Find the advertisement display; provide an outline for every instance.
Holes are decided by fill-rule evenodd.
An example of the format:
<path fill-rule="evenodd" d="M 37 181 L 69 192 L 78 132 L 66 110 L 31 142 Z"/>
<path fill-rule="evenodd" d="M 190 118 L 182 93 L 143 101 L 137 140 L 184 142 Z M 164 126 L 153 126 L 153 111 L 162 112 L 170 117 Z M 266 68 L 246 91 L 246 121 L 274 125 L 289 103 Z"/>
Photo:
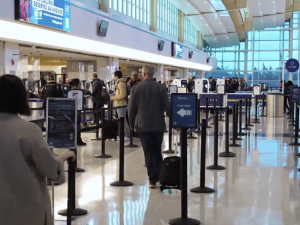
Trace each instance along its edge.
<path fill-rule="evenodd" d="M 15 19 L 52 28 L 67 31 L 71 31 L 71 26 L 70 21 L 71 17 L 71 13 L 70 2 L 63 0 L 15 0 Z"/>
<path fill-rule="evenodd" d="M 183 49 L 183 46 L 181 44 L 174 42 L 172 42 L 172 56 L 178 58 L 183 58 L 183 51 L 184 53 Z"/>
<path fill-rule="evenodd" d="M 46 125 L 46 139 L 48 144 L 50 148 L 77 148 L 77 108 L 76 99 L 58 98 L 47 98 Z"/>

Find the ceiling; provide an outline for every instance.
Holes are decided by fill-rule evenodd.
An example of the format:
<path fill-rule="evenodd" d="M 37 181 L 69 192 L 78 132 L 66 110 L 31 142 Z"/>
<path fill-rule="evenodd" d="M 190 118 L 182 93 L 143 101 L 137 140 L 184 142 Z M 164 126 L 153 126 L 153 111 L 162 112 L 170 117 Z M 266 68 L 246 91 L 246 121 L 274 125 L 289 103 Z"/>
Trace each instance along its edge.
<path fill-rule="evenodd" d="M 255 29 L 256 30 L 261 30 L 267 28 L 274 28 L 283 25 L 286 20 L 290 18 L 293 11 L 300 11 L 300 0 L 170 0 L 177 8 L 181 9 L 190 20 L 196 28 L 197 30 L 201 32 L 204 38 L 212 48 L 228 47 L 236 45 L 245 40 L 247 31 Z"/>

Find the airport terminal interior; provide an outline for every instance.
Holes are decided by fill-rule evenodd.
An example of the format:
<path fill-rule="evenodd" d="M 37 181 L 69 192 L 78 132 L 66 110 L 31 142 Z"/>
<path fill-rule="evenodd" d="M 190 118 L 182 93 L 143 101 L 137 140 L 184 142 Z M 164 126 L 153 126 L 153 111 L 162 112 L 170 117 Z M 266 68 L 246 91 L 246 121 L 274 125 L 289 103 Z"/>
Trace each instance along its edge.
<path fill-rule="evenodd" d="M 65 225 L 199 225 L 300 225 L 300 166 L 298 162 L 300 155 L 299 119 L 300 101 L 299 63 L 300 57 L 300 0 L 41 0 L 0 0 L 0 76 L 7 74 L 20 77 L 26 89 L 31 115 L 20 115 L 22 119 L 39 126 L 54 158 L 72 151 L 76 157 L 64 163 L 65 182 L 61 183 L 45 178 L 51 206 L 51 219 L 45 209 L 46 225 Z M 161 148 L 162 162 L 157 182 L 147 176 L 156 164 L 149 161 L 147 150 L 156 146 L 154 142 L 145 141 L 145 135 L 158 133 L 154 124 L 149 132 L 139 132 L 130 125 L 131 113 L 136 111 L 140 118 L 146 118 L 141 112 L 143 107 L 150 109 L 146 113 L 155 125 L 159 116 L 151 114 L 157 109 L 163 115 L 165 126 Z M 1 186 L 9 187 L 9 181 L 0 178 L 0 224 L 21 225 L 9 222 L 3 213 L 7 200 L 1 191 Z M 159 90 L 160 97 L 146 105 L 139 96 L 157 96 Z M 62 91 L 61 96 L 49 95 L 52 85 Z M 0 158 L 5 150 L 1 143 L 3 130 L 0 123 Z M 146 87 L 145 83 L 154 79 L 157 89 Z M 24 218 L 24 225 L 43 225 L 30 222 L 31 218 Z M 0 165 L 0 174 L 10 170 Z M 136 115 L 133 127 L 140 126 Z M 139 88 L 142 84 L 149 92 L 145 93 Z M 170 108 L 164 107 L 166 98 Z M 101 101 L 94 96 L 99 92 Z M 64 111 L 63 118 L 57 115 Z M 126 90 L 120 91 L 123 84 Z"/>

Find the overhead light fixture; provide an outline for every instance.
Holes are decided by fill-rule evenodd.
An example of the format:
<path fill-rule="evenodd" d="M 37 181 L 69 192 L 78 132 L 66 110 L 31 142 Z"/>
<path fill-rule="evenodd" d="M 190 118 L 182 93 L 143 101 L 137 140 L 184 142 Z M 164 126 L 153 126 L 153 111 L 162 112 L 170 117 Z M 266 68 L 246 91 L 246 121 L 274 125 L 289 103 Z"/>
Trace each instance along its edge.
<path fill-rule="evenodd" d="M 225 37 L 228 38 L 230 37 Z"/>
<path fill-rule="evenodd" d="M 224 30 L 223 30 L 224 32 L 226 31 Z"/>
<path fill-rule="evenodd" d="M 262 13 L 261 11 L 260 13 Z"/>
<path fill-rule="evenodd" d="M 208 24 L 205 25 L 208 26 Z"/>
<path fill-rule="evenodd" d="M 221 22 L 218 24 L 223 24 Z"/>

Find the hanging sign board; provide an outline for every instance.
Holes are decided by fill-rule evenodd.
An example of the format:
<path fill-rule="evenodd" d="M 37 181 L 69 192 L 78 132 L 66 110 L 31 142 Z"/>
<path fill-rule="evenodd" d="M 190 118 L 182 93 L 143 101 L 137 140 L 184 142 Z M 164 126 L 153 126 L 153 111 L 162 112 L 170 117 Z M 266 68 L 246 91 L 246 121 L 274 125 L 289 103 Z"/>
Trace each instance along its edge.
<path fill-rule="evenodd" d="M 67 98 L 68 96 L 68 98 L 72 98 L 77 99 L 77 110 L 83 110 L 83 100 L 84 94 L 82 89 L 72 89 L 68 90 Z"/>
<path fill-rule="evenodd" d="M 258 85 L 254 85 L 256 86 L 253 86 L 253 95 L 256 95 L 254 96 L 259 95 L 260 95 L 260 88 L 262 88 Z"/>
<path fill-rule="evenodd" d="M 286 63 L 286 69 L 287 71 L 292 73 L 297 71 L 299 68 L 299 61 L 295 59 L 289 59 Z"/>
<path fill-rule="evenodd" d="M 76 99 L 60 98 L 47 98 L 46 125 L 46 139 L 48 144 L 50 148 L 77 148 L 77 104 Z"/>

